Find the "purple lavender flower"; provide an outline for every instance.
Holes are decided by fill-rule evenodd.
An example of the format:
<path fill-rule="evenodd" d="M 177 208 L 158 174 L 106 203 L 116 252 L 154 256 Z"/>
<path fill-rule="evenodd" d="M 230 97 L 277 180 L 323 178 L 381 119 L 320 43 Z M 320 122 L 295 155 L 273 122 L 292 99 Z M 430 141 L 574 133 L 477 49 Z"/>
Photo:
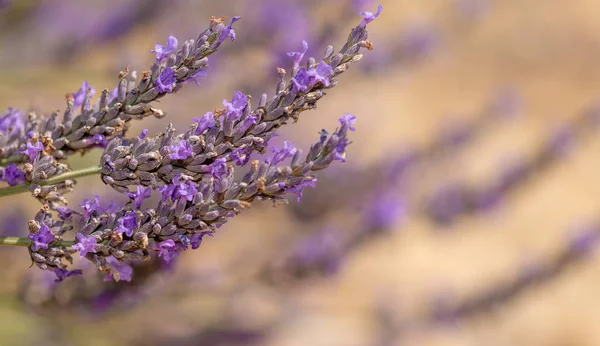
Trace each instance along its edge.
<path fill-rule="evenodd" d="M 366 25 L 374 20 L 381 14 L 382 10 L 382 5 L 378 5 L 378 8 L 376 13 L 375 14 L 371 13 L 373 12 L 365 11 L 360 14 L 364 17 L 359 26 L 363 28 L 367 26 Z"/>
<path fill-rule="evenodd" d="M 200 79 L 205 77 L 207 76 L 207 72 L 203 70 L 199 70 L 196 72 L 191 76 L 187 79 L 183 81 L 183 84 L 193 82 L 199 87 L 201 86 Z"/>
<path fill-rule="evenodd" d="M 387 194 L 377 197 L 372 201 L 366 213 L 367 227 L 369 229 L 385 229 L 390 227 L 407 216 L 407 212 L 406 205 L 403 199 L 393 194 Z"/>
<path fill-rule="evenodd" d="M 169 147 L 170 151 L 171 151 L 170 158 L 174 160 L 185 160 L 192 156 L 193 154 L 192 148 L 190 144 L 185 140 L 181 140 L 175 145 L 173 145 Z"/>
<path fill-rule="evenodd" d="M 347 126 L 348 129 L 352 131 L 355 131 L 355 128 L 353 127 L 356 121 L 356 117 L 350 114 L 351 113 L 346 113 L 343 117 L 339 119 L 340 124 Z M 327 134 L 324 136 L 327 137 Z"/>
<path fill-rule="evenodd" d="M 216 160 L 209 166 L 209 170 L 208 173 L 217 180 L 220 181 L 222 177 L 226 174 L 228 169 L 227 168 L 226 159 L 224 158 L 220 158 Z"/>
<path fill-rule="evenodd" d="M 92 201 L 93 200 L 84 199 L 83 204 L 79 206 L 84 210 L 84 217 L 86 218 L 88 217 L 93 213 L 101 210 L 100 203 L 100 199 L 98 195 L 94 195 L 94 200 Z"/>
<path fill-rule="evenodd" d="M 21 170 L 20 170 L 16 164 L 12 163 L 11 163 L 4 169 L 3 176 L 2 180 L 6 181 L 10 186 L 21 184 L 25 182 L 25 173 Z"/>
<path fill-rule="evenodd" d="M 167 185 L 160 186 L 157 190 L 161 193 L 163 203 L 164 202 L 168 200 L 168 199 L 172 197 L 174 192 L 175 192 L 176 186 L 172 184 L 165 184 Z"/>
<path fill-rule="evenodd" d="M 228 24 L 223 30 L 220 35 L 218 39 L 218 42 L 222 42 L 226 40 L 229 37 L 231 41 L 234 41 L 236 37 L 235 32 L 232 28 L 232 25 L 239 20 L 240 20 L 240 17 L 233 17 Z"/>
<path fill-rule="evenodd" d="M 131 281 L 132 276 L 133 272 L 133 268 L 128 264 L 122 261 L 118 260 L 112 256 L 107 258 L 107 263 L 111 265 L 110 273 L 104 277 L 104 281 Z"/>
<path fill-rule="evenodd" d="M 149 131 L 147 130 L 149 129 L 145 129 L 138 135 L 138 139 L 142 140 L 143 139 L 147 137 Z"/>
<path fill-rule="evenodd" d="M 203 232 L 193 233 L 189 239 L 189 241 L 192 248 L 193 249 L 198 249 L 200 246 L 205 235 L 210 235 L 208 236 L 213 237 L 213 232 L 211 231 L 201 231 Z"/>
<path fill-rule="evenodd" d="M 170 263 L 172 259 L 176 257 L 179 253 L 178 249 L 175 243 L 172 239 L 168 239 L 157 244 L 155 249 L 159 250 L 159 252 L 158 256 L 163 258 L 163 259 L 166 263 Z"/>
<path fill-rule="evenodd" d="M 84 81 L 81 87 L 77 92 L 73 93 L 73 107 L 78 107 L 84 104 L 88 91 L 90 92 L 90 97 L 94 96 L 96 91 L 95 90 L 87 81 Z"/>
<path fill-rule="evenodd" d="M 11 135 L 16 134 L 24 129 L 24 123 L 20 111 L 12 108 L 8 108 L 8 112 L 4 116 L 0 118 L 0 132 L 4 134 Z"/>
<path fill-rule="evenodd" d="M 169 61 L 157 63 L 138 80 L 126 70 L 121 73 L 116 97 L 110 101 L 108 90 L 104 90 L 100 99 L 93 108 L 85 109 L 90 103 L 88 90 L 81 113 L 76 116 L 72 110 L 73 101 L 69 98 L 63 124 L 51 121 L 42 125 L 46 132 L 31 130 L 32 135 L 50 136 L 56 149 L 53 153 L 38 160 L 55 168 L 71 153 L 90 148 L 90 140 L 108 140 L 100 166 L 103 181 L 134 200 L 118 210 L 101 209 L 98 196 L 92 201 L 84 200 L 82 216 L 75 222 L 54 219 L 49 208 L 42 208 L 30 225 L 44 224 L 58 235 L 70 231 L 77 234 L 76 244 L 70 247 L 62 243 L 56 244 L 62 252 L 51 249 L 32 254 L 32 258 L 41 269 L 66 268 L 71 255 L 77 250 L 106 274 L 105 280 L 131 280 L 132 270 L 127 261 L 146 260 L 153 250 L 169 263 L 180 250 L 198 247 L 204 235 L 209 235 L 254 202 L 262 200 L 279 201 L 294 193 L 300 196 L 304 187 L 315 185 L 317 172 L 329 167 L 334 160 L 345 160 L 348 129 L 353 130 L 354 118 L 348 114 L 340 119 L 341 127 L 331 135 L 324 131 L 305 157 L 288 142 L 265 162 L 254 160 L 243 177 L 234 175 L 234 167 L 227 163 L 234 161 L 241 165 L 246 165 L 252 152 L 264 153 L 268 142 L 279 128 L 306 110 L 315 108 L 317 102 L 325 93 L 325 88 L 334 86 L 332 79 L 344 72 L 352 62 L 359 60 L 360 49 L 372 49 L 364 24 L 356 26 L 340 51 L 317 64 L 314 59 L 309 59 L 308 64 L 288 77 L 283 69 L 278 70 L 281 79 L 271 100 L 265 93 L 259 100 L 257 108 L 253 110 L 246 95 L 237 90 L 230 101 L 224 101 L 225 110 L 218 110 L 219 121 L 209 112 L 185 133 L 177 133 L 171 124 L 164 132 L 148 139 L 146 131 L 138 137 L 123 139 L 122 135 L 128 120 L 152 115 L 163 116 L 162 111 L 152 107 L 151 103 L 179 88 L 180 84 L 198 71 L 206 68 L 206 57 L 218 48 L 223 39 L 236 37 L 231 27 L 238 17 L 224 27 L 221 19 L 212 18 L 211 25 L 198 39 L 188 41 L 172 55 L 167 55 L 170 47 L 156 48 L 157 61 L 165 58 Z M 151 188 L 161 191 L 162 199 L 157 206 L 140 210 L 143 202 Z M 304 86 L 304 93 L 299 91 L 290 78 Z M 83 234 L 93 234 L 93 238 L 85 238 Z M 290 158 L 290 163 L 278 165 Z M 28 178 L 30 170 L 26 163 Z"/>
<path fill-rule="evenodd" d="M 308 76 L 310 76 L 312 85 L 320 82 L 326 87 L 330 87 L 330 77 L 333 73 L 333 68 L 328 64 L 322 61 L 314 68 L 312 68 L 307 71 Z"/>
<path fill-rule="evenodd" d="M 166 59 L 172 53 L 177 50 L 178 45 L 178 41 L 176 37 L 172 36 L 169 36 L 168 39 L 167 45 L 165 46 L 158 44 L 155 45 L 155 49 L 151 50 L 152 53 L 156 53 L 156 62 L 160 62 Z"/>
<path fill-rule="evenodd" d="M 171 67 L 166 67 L 161 73 L 159 77 L 155 82 L 157 89 L 160 93 L 171 93 L 176 85 L 177 79 L 175 73 Z"/>
<path fill-rule="evenodd" d="M 58 215 L 61 220 L 66 220 L 70 218 L 75 212 L 71 209 L 66 207 L 60 207 L 60 206 L 55 209 L 57 211 Z"/>
<path fill-rule="evenodd" d="M 301 52 L 287 52 L 288 56 L 293 57 L 294 57 L 294 69 L 298 69 L 301 62 L 304 58 L 304 56 L 306 53 L 308 49 L 308 44 L 307 42 L 303 40 L 302 42 L 303 48 Z"/>
<path fill-rule="evenodd" d="M 303 189 L 307 187 L 314 188 L 316 187 L 317 178 L 312 178 L 314 179 L 308 180 L 302 181 L 302 182 L 288 189 L 287 192 L 291 194 L 296 194 L 297 196 L 297 203 L 301 202 L 303 194 Z"/>
<path fill-rule="evenodd" d="M 298 72 L 296 74 L 291 80 L 294 86 L 294 91 L 297 92 L 305 92 L 310 88 L 312 79 L 308 72 L 305 68 L 300 68 Z"/>
<path fill-rule="evenodd" d="M 31 142 L 27 142 L 27 149 L 24 150 L 20 153 L 28 155 L 30 162 L 32 162 L 37 158 L 38 154 L 44 150 L 44 145 L 39 141 L 38 141 L 34 144 Z"/>
<path fill-rule="evenodd" d="M 75 250 L 79 251 L 79 253 L 82 258 L 86 256 L 88 252 L 96 253 L 95 246 L 95 245 L 97 241 L 95 237 L 91 236 L 87 237 L 80 233 L 77 233 L 76 236 L 78 242 L 71 247 Z"/>
<path fill-rule="evenodd" d="M 207 112 L 200 118 L 194 118 L 193 121 L 198 124 L 198 126 L 195 132 L 196 135 L 202 135 L 206 130 L 211 128 L 215 126 L 216 123 L 214 118 L 214 114 L 211 112 Z"/>
<path fill-rule="evenodd" d="M 47 249 L 49 244 L 55 239 L 54 235 L 46 224 L 42 223 L 39 230 L 35 233 L 28 235 L 28 238 L 32 240 L 31 248 L 33 252 L 37 251 L 42 248 Z"/>
<path fill-rule="evenodd" d="M 76 269 L 78 270 L 68 270 L 60 268 L 56 268 L 55 267 L 54 272 L 58 278 L 53 281 L 56 282 L 61 282 L 68 277 L 82 274 L 82 270 Z"/>
<path fill-rule="evenodd" d="M 136 218 L 136 213 L 132 211 L 130 211 L 118 220 L 118 226 L 116 230 L 117 233 L 124 233 L 129 237 L 133 236 L 133 231 L 136 229 L 138 224 Z"/>
<path fill-rule="evenodd" d="M 286 159 L 286 158 L 293 157 L 297 151 L 297 147 L 296 149 L 289 141 L 284 141 L 284 145 L 282 149 L 278 150 L 277 149 L 273 149 L 273 157 L 269 158 L 268 158 L 264 161 L 272 165 L 276 165 L 280 163 Z"/>
<path fill-rule="evenodd" d="M 107 142 L 105 136 L 100 134 L 95 134 L 94 136 L 93 134 L 92 141 L 93 143 L 100 147 L 105 147 Z"/>
<path fill-rule="evenodd" d="M 184 179 L 184 176 L 179 175 L 174 178 L 173 183 L 175 187 L 174 198 L 177 199 L 180 197 L 184 197 L 188 201 L 192 201 L 197 192 L 197 184 L 193 181 L 189 179 Z"/>
<path fill-rule="evenodd" d="M 249 162 L 250 158 L 250 154 L 248 148 L 237 148 L 229 154 L 228 159 L 232 160 L 233 161 L 239 166 L 243 166 L 247 164 Z"/>
<path fill-rule="evenodd" d="M 134 201 L 134 208 L 139 209 L 143 203 L 145 199 L 150 198 L 151 196 L 151 188 L 149 187 L 145 187 L 138 185 L 136 189 L 136 192 L 128 192 L 126 193 L 128 197 Z"/>
<path fill-rule="evenodd" d="M 244 108 L 245 109 L 248 104 L 248 97 L 240 91 L 235 91 L 234 95 L 231 102 L 227 100 L 223 100 L 223 104 L 226 108 L 226 113 L 228 120 L 233 121 L 237 120 L 242 117 Z"/>

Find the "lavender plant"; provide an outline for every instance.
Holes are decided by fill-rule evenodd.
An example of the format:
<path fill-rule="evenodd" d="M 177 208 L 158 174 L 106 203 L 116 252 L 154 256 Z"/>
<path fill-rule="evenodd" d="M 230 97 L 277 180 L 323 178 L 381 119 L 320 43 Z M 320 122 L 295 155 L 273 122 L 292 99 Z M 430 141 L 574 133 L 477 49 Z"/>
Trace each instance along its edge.
<path fill-rule="evenodd" d="M 0 163 L 3 167 L 0 176 L 10 187 L 0 188 L 0 197 L 28 191 L 43 204 L 41 209 L 28 224 L 28 238 L 0 237 L 0 244 L 27 246 L 34 265 L 55 272 L 58 281 L 82 272 L 70 266 L 75 255 L 90 261 L 105 275 L 106 280 L 131 280 L 133 270 L 128 261 L 149 259 L 152 252 L 169 262 L 182 251 L 198 248 L 206 235 L 210 236 L 229 219 L 258 200 L 282 201 L 289 193 L 301 198 L 303 187 L 315 187 L 315 173 L 328 167 L 335 161 L 345 162 L 348 133 L 354 130 L 355 117 L 347 113 L 340 120 L 340 126 L 330 134 L 324 129 L 305 156 L 288 141 L 281 149 L 271 148 L 268 143 L 279 128 L 291 120 L 297 121 L 303 111 L 314 109 L 327 90 L 335 86 L 337 77 L 362 58 L 361 49 L 373 49 L 365 27 L 382 13 L 380 5 L 376 13 L 364 12 L 362 21 L 352 29 L 346 42 L 336 54 L 330 45 L 319 62 L 314 58 L 304 59 L 308 44 L 304 42 L 301 52 L 288 53 L 293 59 L 292 73 L 278 67 L 279 80 L 272 98 L 263 93 L 256 108 L 251 108 L 250 97 L 237 90 L 231 101 L 223 101 L 224 109 L 208 112 L 194 122 L 186 132 L 179 133 L 170 125 L 161 133 L 149 137 L 147 129 L 134 138 L 126 137 L 131 120 L 153 116 L 161 118 L 166 115 L 154 102 L 205 75 L 208 65 L 208 56 L 216 52 L 227 39 L 235 40 L 233 25 L 240 17 L 233 17 L 229 22 L 213 17 L 208 28 L 197 39 L 185 41 L 179 48 L 177 39 L 171 36 L 165 46 L 158 44 L 152 52 L 156 54 L 156 62 L 137 79 L 137 73 L 126 68 L 120 75 L 117 87 L 110 91 L 104 88 L 96 104 L 91 103 L 96 90 L 84 82 L 80 91 L 67 96 L 67 107 L 60 122 L 57 111 L 46 117 L 31 113 L 24 120 L 18 111 L 11 109 L 0 121 Z M 68 208 L 65 194 L 74 188 L 76 178 L 100 173 L 103 182 L 130 198 L 129 204 L 101 206 L 99 195 L 84 201 L 80 210 Z M 66 160 L 75 153 L 84 153 L 96 147 L 104 148 L 100 165 L 73 171 Z M 154 192 L 162 196 L 158 204 L 148 208 L 143 207 L 144 201 Z M 263 161 L 250 159 L 254 153 L 266 153 L 269 148 L 273 153 Z M 247 167 L 247 173 L 241 178 L 234 176 L 234 166 Z"/>

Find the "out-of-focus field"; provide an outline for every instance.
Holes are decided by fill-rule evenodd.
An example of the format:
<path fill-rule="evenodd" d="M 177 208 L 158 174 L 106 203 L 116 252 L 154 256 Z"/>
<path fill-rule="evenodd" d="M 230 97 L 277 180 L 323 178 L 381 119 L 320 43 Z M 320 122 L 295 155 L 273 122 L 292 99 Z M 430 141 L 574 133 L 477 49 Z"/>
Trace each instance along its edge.
<path fill-rule="evenodd" d="M 576 144 L 574 152 L 510 193 L 499 208 L 488 214 L 465 216 L 452 226 L 439 228 L 419 215 L 412 216 L 397 225 L 397 231 L 367 242 L 348 255 L 338 275 L 325 278 L 316 277 L 299 283 L 265 286 L 256 280 L 257 268 L 294 233 L 318 226 L 291 218 L 290 205 L 273 208 L 267 202 L 235 218 L 214 237 L 206 240 L 198 251 L 184 253 L 174 273 L 153 279 L 142 302 L 111 314 L 84 318 L 74 313 L 37 313 L 23 305 L 17 297 L 23 276 L 31 272 L 28 255 L 23 249 L 0 249 L 3 267 L 0 286 L 0 345 L 126 345 L 147 342 L 183 344 L 182 338 L 223 320 L 234 320 L 242 326 L 268 325 L 269 336 L 257 344 L 278 345 L 383 345 L 381 309 L 393 314 L 400 324 L 417 325 L 436 294 L 446 292 L 458 300 L 514 277 L 528 261 L 550 258 L 566 243 L 573 225 L 600 217 L 600 136 L 591 135 Z M 369 26 L 375 52 L 365 54 L 365 63 L 399 35 L 403 23 L 414 21 L 442 23 L 439 44 L 430 55 L 411 64 L 393 63 L 370 72 L 354 67 L 340 78 L 339 85 L 320 101 L 318 109 L 304 114 L 298 124 L 287 126 L 282 135 L 306 149 L 321 128 L 335 128 L 337 118 L 348 111 L 359 117 L 346 164 L 336 168 L 335 174 L 343 175 L 346 167 L 361 167 L 392 158 L 397 149 L 427 144 L 445 121 L 471 119 L 492 98 L 498 87 L 512 86 L 525 102 L 516 119 L 498 123 L 454 157 L 439 164 L 421 178 L 433 185 L 459 180 L 476 184 L 496 175 L 506 158 L 531 156 L 548 133 L 600 99 L 600 3 L 592 0 L 490 0 L 489 9 L 479 18 L 469 22 L 453 20 L 455 4 L 445 0 L 383 1 L 384 13 Z M 600 345 L 600 258 L 593 254 L 554 279 L 484 313 L 446 325 L 409 328 L 390 344 L 415 345 Z M 64 108 L 64 94 L 78 89 L 85 78 L 99 90 L 113 87 L 119 70 L 129 63 L 139 71 L 151 63 L 154 56 L 147 51 L 171 33 L 183 38 L 204 27 L 210 15 L 245 15 L 241 0 L 212 5 L 204 12 L 181 13 L 182 28 L 169 29 L 168 22 L 147 22 L 119 38 L 83 49 L 62 65 L 43 60 L 44 52 L 29 48 L 32 58 L 25 62 L 10 60 L 12 49 L 22 49 L 27 42 L 0 41 L 0 110 L 10 106 L 45 112 Z M 132 124 L 132 135 L 147 127 L 158 132 L 169 120 L 182 130 L 193 118 L 217 107 L 235 90 L 272 71 L 261 52 L 270 48 L 267 43 L 233 52 L 233 47 L 254 33 L 242 20 L 237 27 L 238 40 L 227 44 L 215 57 L 215 72 L 201 88 L 191 87 L 159 103 L 170 116 Z M 2 202 L 2 215 L 22 211 L 27 216 L 35 214 L 39 204 L 24 196 Z M 75 205 L 96 191 L 108 191 L 98 178 L 82 178 L 70 202 Z M 98 161 L 99 152 L 72 159 L 77 168 Z M 316 6 L 315 24 L 327 20 L 327 8 L 335 9 L 338 1 L 329 6 Z M 351 27 L 361 18 L 357 16 L 331 43 L 339 47 Z M 342 223 L 351 211 L 343 211 L 329 220 Z M 274 91 L 274 78 L 261 90 Z M 26 224 L 11 233 L 25 235 Z M 164 11 L 186 9 L 180 5 Z M 353 181 L 343 188 L 353 190 Z M 40 41 L 49 33 L 39 32 Z"/>

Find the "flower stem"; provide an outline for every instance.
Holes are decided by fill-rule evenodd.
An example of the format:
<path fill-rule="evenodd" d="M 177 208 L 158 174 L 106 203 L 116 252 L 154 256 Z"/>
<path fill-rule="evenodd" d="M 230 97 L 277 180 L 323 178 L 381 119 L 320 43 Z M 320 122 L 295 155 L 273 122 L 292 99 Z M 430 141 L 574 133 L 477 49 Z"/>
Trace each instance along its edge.
<path fill-rule="evenodd" d="M 96 166 L 86 168 L 69 172 L 53 177 L 42 182 L 38 185 L 51 185 L 66 181 L 67 180 L 97 174 L 101 172 L 101 167 Z M 4 188 L 0 188 L 0 197 L 21 193 L 29 191 L 29 184 L 21 184 Z"/>
<path fill-rule="evenodd" d="M 23 155 L 13 155 L 6 158 L 0 160 L 0 166 L 5 166 L 11 163 L 17 163 L 22 161 L 22 159 Z"/>
<path fill-rule="evenodd" d="M 4 245 L 5 246 L 22 246 L 26 247 L 30 245 L 32 241 L 28 238 L 24 237 L 0 237 L 0 246 Z M 60 241 L 54 246 L 70 246 L 74 244 L 74 241 Z"/>

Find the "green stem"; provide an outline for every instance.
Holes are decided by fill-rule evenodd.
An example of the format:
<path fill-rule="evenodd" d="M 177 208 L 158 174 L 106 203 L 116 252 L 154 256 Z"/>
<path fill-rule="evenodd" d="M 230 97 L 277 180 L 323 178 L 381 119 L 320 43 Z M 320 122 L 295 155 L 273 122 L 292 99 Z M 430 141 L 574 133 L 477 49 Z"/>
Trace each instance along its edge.
<path fill-rule="evenodd" d="M 0 246 L 4 245 L 5 246 L 21 246 L 28 247 L 31 243 L 32 242 L 29 238 L 21 237 L 0 237 Z M 60 241 L 57 243 L 52 245 L 57 246 L 70 246 L 74 244 L 74 241 Z"/>
<path fill-rule="evenodd" d="M 101 167 L 96 166 L 86 168 L 65 173 L 51 178 L 44 181 L 39 184 L 42 185 L 51 185 L 66 181 L 67 180 L 97 174 L 101 172 Z M 4 188 L 0 188 L 0 197 L 21 193 L 29 191 L 29 184 L 21 184 Z"/>
<path fill-rule="evenodd" d="M 101 168 L 99 165 L 90 167 L 65 173 L 51 178 L 44 181 L 39 184 L 42 185 L 51 185 L 62 182 L 66 180 L 97 174 L 101 172 Z"/>
<path fill-rule="evenodd" d="M 22 159 L 23 155 L 13 155 L 6 158 L 0 160 L 0 166 L 5 166 L 11 163 L 17 163 L 22 161 Z"/>

